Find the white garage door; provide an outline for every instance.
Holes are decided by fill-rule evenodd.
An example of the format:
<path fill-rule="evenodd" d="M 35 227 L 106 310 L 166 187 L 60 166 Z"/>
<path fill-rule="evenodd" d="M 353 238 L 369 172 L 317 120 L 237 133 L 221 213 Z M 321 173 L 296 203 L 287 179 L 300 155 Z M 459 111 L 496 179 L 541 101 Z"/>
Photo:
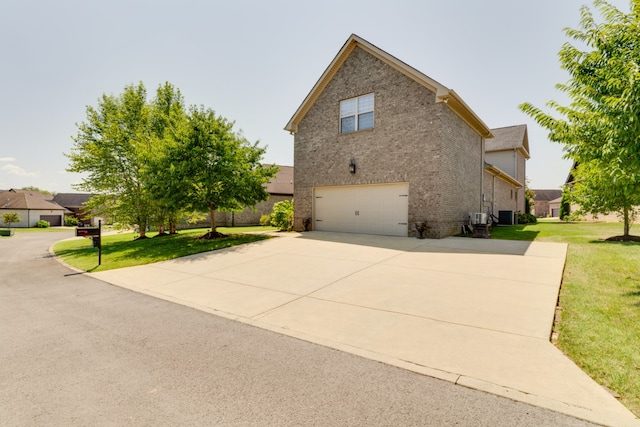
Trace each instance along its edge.
<path fill-rule="evenodd" d="M 314 192 L 315 201 L 314 212 L 314 218 L 315 230 L 400 236 L 407 236 L 408 230 L 408 183 L 396 183 L 376 185 L 328 187 L 315 187 Z"/>

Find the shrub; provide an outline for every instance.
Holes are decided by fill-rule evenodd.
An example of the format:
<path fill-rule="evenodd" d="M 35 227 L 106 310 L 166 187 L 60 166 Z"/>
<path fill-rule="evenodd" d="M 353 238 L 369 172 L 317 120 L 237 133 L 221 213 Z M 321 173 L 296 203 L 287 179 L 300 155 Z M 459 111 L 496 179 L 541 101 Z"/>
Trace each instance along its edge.
<path fill-rule="evenodd" d="M 64 222 L 65 226 L 78 226 L 79 222 L 77 218 L 69 216 L 67 216 L 64 218 Z"/>
<path fill-rule="evenodd" d="M 293 227 L 294 217 L 294 205 L 293 201 L 285 200 L 274 204 L 272 212 L 270 215 L 270 221 L 271 225 L 277 228 L 282 231 L 291 231 Z"/>
<path fill-rule="evenodd" d="M 265 214 L 260 217 L 260 225 L 265 226 L 270 226 L 271 224 L 271 219 L 270 215 Z"/>
<path fill-rule="evenodd" d="M 37 222 L 36 225 L 37 228 L 48 228 L 50 225 L 49 221 L 41 220 Z"/>
<path fill-rule="evenodd" d="M 537 223 L 537 219 L 534 215 L 526 213 L 519 212 L 517 213 L 518 217 L 518 224 L 530 224 Z"/>

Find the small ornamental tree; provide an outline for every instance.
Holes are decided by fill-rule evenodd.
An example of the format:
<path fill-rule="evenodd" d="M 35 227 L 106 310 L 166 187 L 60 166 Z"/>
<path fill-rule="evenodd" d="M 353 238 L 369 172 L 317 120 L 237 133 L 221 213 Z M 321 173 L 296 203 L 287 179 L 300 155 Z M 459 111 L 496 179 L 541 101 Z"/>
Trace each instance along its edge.
<path fill-rule="evenodd" d="M 9 228 L 11 228 L 11 224 L 20 222 L 21 220 L 20 216 L 15 212 L 9 212 L 4 214 L 3 215 L 3 222 L 8 225 Z"/>
<path fill-rule="evenodd" d="M 640 51 L 640 0 L 630 0 L 631 11 L 627 15 L 603 0 L 594 0 L 595 7 L 599 9 L 604 22 L 596 22 L 589 8 L 584 5 L 581 9 L 580 29 L 565 29 L 566 34 L 575 41 L 576 45 L 565 43 L 559 53 L 561 67 L 571 75 L 567 83 L 555 85 L 572 100 L 566 107 L 550 100 L 547 105 L 556 111 L 557 115 L 553 116 L 528 103 L 523 104 L 519 107 L 549 131 L 549 139 L 563 144 L 566 158 L 572 159 L 579 166 L 572 172 L 575 178 L 571 192 L 571 200 L 580 206 L 580 211 L 601 214 L 616 212 L 623 218 L 624 228 L 623 240 L 634 240 L 629 231 L 634 218 L 635 207 L 640 206 Z"/>

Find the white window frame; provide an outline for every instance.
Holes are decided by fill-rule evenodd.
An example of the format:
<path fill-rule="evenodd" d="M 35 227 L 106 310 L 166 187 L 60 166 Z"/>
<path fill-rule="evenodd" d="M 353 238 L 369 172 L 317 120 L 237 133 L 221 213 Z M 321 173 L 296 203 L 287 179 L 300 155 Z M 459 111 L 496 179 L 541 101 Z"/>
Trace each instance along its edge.
<path fill-rule="evenodd" d="M 348 133 L 356 132 L 362 130 L 374 129 L 375 115 L 375 93 L 369 93 L 356 97 L 347 99 L 340 101 L 340 118 L 339 129 L 341 134 Z M 364 114 L 367 114 L 371 112 L 372 116 L 371 127 L 364 129 L 359 129 L 359 117 Z M 342 114 L 342 109 L 343 103 L 349 102 L 351 101 L 355 101 L 355 108 L 353 114 L 345 115 Z M 370 109 L 359 111 L 361 98 L 372 96 L 373 100 L 372 105 Z M 344 131 L 342 127 L 343 119 L 350 117 L 354 117 L 354 126 L 353 130 Z"/>

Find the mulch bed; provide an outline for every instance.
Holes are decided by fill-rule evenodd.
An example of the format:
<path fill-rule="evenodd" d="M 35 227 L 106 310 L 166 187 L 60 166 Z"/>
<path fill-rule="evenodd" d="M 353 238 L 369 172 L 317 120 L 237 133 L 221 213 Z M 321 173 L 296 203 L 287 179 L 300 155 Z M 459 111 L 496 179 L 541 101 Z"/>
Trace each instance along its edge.
<path fill-rule="evenodd" d="M 640 242 L 640 236 L 628 235 L 630 236 L 615 236 L 605 239 L 605 241 L 626 242 Z"/>
<path fill-rule="evenodd" d="M 217 232 L 210 231 L 208 232 L 202 236 L 198 237 L 199 240 L 203 240 L 207 239 L 208 240 L 228 237 L 227 235 Z"/>

